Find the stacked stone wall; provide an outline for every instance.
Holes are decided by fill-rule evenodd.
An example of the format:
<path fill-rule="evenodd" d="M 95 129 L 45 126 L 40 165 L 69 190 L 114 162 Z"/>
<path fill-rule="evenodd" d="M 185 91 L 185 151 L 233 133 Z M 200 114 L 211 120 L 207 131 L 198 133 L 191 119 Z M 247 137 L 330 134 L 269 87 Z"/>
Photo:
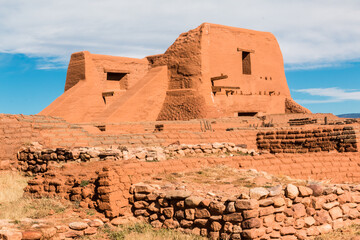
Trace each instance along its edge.
<path fill-rule="evenodd" d="M 360 160 L 357 153 L 308 153 L 299 155 L 293 154 L 267 154 L 256 156 L 238 156 L 221 158 L 219 157 L 183 158 L 173 159 L 157 162 L 139 162 L 138 160 L 118 161 L 102 161 L 100 165 L 98 162 L 78 163 L 70 163 L 65 165 L 61 168 L 52 170 L 38 175 L 28 186 L 25 190 L 26 194 L 36 197 L 43 196 L 58 196 L 67 199 L 79 201 L 81 206 L 95 208 L 104 213 L 109 217 L 115 217 L 124 212 L 128 207 L 129 190 L 131 185 L 148 179 L 159 174 L 192 171 L 210 166 L 225 165 L 236 168 L 242 168 L 246 169 L 253 168 L 273 174 L 287 175 L 295 178 L 325 180 L 335 183 L 352 182 L 360 182 Z"/>
<path fill-rule="evenodd" d="M 358 186 L 341 185 L 324 188 L 320 185 L 300 186 L 289 184 L 284 188 L 280 185 L 269 189 L 261 188 L 250 189 L 247 193 L 222 200 L 199 197 L 184 190 L 175 190 L 169 191 L 156 189 L 150 185 L 138 184 L 129 189 L 131 193 L 130 202 L 133 207 L 132 211 L 135 216 L 141 216 L 155 228 L 162 228 L 177 229 L 186 232 L 204 236 L 213 239 L 284 239 L 288 240 L 295 239 L 308 239 L 354 223 L 360 224 L 360 195 Z"/>
<path fill-rule="evenodd" d="M 22 146 L 26 146 L 33 142 L 37 142 L 45 146 L 53 147 L 54 145 L 58 147 L 75 146 L 87 146 L 89 143 L 88 133 L 78 126 L 77 125 L 68 123 L 61 118 L 40 116 L 34 115 L 29 116 L 25 115 L 16 115 L 0 114 L 0 169 L 6 169 L 15 168 L 17 163 L 16 158 L 16 154 Z"/>
<path fill-rule="evenodd" d="M 281 130 L 262 132 L 257 133 L 257 145 L 259 150 L 267 150 L 273 153 L 296 153 L 319 152 L 323 151 L 327 152 L 331 151 L 346 152 L 358 152 L 357 145 L 356 132 L 353 126 L 347 126 L 343 127 L 326 128 L 308 129 L 301 130 L 299 129 L 285 130 Z"/>
<path fill-rule="evenodd" d="M 109 160 L 121 161 L 123 160 L 136 159 L 140 161 L 162 161 L 171 158 L 178 158 L 188 156 L 194 156 L 203 157 L 210 154 L 221 155 L 221 154 L 234 155 L 257 155 L 256 151 L 246 149 L 246 145 L 236 145 L 233 143 L 214 143 L 212 144 L 202 144 L 188 145 L 184 144 L 180 145 L 171 145 L 167 147 L 140 147 L 134 148 L 119 146 L 115 149 L 111 148 L 87 147 L 69 149 L 65 148 L 45 149 L 40 145 L 35 145 L 23 148 L 17 155 L 19 170 L 24 172 L 39 173 L 43 173 L 69 162 L 89 162 Z"/>

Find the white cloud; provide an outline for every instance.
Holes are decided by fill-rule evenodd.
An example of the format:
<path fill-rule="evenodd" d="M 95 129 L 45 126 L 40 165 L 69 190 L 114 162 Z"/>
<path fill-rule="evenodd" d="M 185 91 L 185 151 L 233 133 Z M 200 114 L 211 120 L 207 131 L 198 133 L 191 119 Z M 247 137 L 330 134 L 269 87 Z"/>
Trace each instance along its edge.
<path fill-rule="evenodd" d="M 203 22 L 210 22 L 233 26 L 273 32 L 277 38 L 284 55 L 284 59 L 287 69 L 314 68 L 329 66 L 343 62 L 360 60 L 360 0 L 304 0 L 300 1 L 292 0 L 226 0 L 222 1 L 212 0 L 184 0 L 180 1 L 152 0 L 134 0 L 130 1 L 108 0 L 64 0 L 60 1 L 38 0 L 0 0 L 0 52 L 15 53 L 21 53 L 44 59 L 43 65 L 65 66 L 72 52 L 86 50 L 96 53 L 135 57 L 140 57 L 164 52 L 180 33 L 196 27 Z"/>
<path fill-rule="evenodd" d="M 313 99 L 308 100 L 304 99 L 295 100 L 302 104 L 323 103 L 330 103 L 348 101 L 348 100 L 355 101 L 360 101 L 360 92 L 359 90 L 347 89 L 342 89 L 335 87 L 332 88 L 314 88 L 304 89 L 294 90 L 292 91 L 297 92 L 312 95 L 310 96 L 321 97 L 326 97 L 327 99 L 318 100 L 318 99 L 313 100 Z"/>

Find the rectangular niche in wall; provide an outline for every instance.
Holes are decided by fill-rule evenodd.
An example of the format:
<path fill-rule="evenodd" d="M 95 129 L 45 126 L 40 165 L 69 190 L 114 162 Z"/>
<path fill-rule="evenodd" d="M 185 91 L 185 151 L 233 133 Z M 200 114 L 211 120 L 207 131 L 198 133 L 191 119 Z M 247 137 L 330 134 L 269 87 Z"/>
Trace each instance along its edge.
<path fill-rule="evenodd" d="M 128 73 L 120 72 L 107 72 L 107 80 L 110 81 L 119 81 L 120 89 L 124 89 L 123 90 L 127 89 L 128 83 L 128 79 L 127 77 Z"/>
<path fill-rule="evenodd" d="M 245 74 L 250 75 L 251 73 L 251 67 L 250 52 L 243 51 L 242 54 L 242 62 L 243 74 Z"/>
<path fill-rule="evenodd" d="M 244 116 L 248 117 L 252 117 L 256 115 L 258 113 L 256 112 L 239 112 L 238 111 L 237 116 L 241 117 L 243 116 L 246 117 Z"/>

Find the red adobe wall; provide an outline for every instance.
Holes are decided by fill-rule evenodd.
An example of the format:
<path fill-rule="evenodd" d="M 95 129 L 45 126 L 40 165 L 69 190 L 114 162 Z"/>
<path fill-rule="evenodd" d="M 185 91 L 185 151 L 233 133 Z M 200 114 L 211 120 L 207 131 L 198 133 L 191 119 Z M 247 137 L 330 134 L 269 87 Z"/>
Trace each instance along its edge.
<path fill-rule="evenodd" d="M 126 121 L 185 120 L 208 118 L 233 117 L 242 114 L 300 112 L 310 111 L 296 104 L 291 98 L 285 75 L 281 51 L 275 37 L 270 33 L 208 23 L 203 23 L 198 27 L 180 35 L 164 54 L 150 56 L 141 59 L 93 54 L 87 51 L 78 52 L 71 55 L 65 87 L 65 92 L 41 112 L 42 115 L 61 117 L 72 123 L 96 122 L 100 124 Z"/>
<path fill-rule="evenodd" d="M 33 115 L 29 116 L 23 115 L 16 115 L 0 114 L 0 169 L 5 169 L 10 168 L 17 163 L 16 155 L 21 146 L 34 142 L 38 142 L 45 147 L 84 147 L 89 146 L 108 147 L 113 145 L 136 146 L 166 146 L 177 141 L 181 144 L 192 144 L 222 142 L 231 142 L 237 144 L 246 144 L 249 148 L 256 149 L 256 131 L 251 130 L 233 131 L 225 131 L 224 129 L 212 132 L 202 132 L 199 124 L 196 128 L 180 131 L 171 131 L 157 132 L 149 131 L 151 132 L 140 131 L 140 133 L 130 133 L 122 134 L 116 133 L 110 134 L 106 132 L 102 133 L 96 130 L 99 133 L 90 133 L 79 125 L 69 123 L 60 118 L 47 116 Z M 189 125 L 185 124 L 177 126 L 186 129 Z M 154 122 L 151 129 L 154 129 L 155 124 Z"/>

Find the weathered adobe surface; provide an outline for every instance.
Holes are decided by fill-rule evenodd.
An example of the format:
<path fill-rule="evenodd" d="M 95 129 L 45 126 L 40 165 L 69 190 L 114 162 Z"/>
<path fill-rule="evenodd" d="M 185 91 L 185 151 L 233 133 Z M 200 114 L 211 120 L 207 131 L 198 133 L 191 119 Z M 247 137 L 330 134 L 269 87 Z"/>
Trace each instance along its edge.
<path fill-rule="evenodd" d="M 283 187 L 280 185 L 267 189 L 263 187 L 248 189 L 239 195 L 228 198 L 200 197 L 185 189 L 181 190 L 167 190 L 168 186 L 164 186 L 144 184 L 137 184 L 132 186 L 130 190 L 131 196 L 130 201 L 134 216 L 140 216 L 156 228 L 163 228 L 177 229 L 186 232 L 204 236 L 214 239 L 310 239 L 318 235 L 323 234 L 342 227 L 360 223 L 360 199 L 359 186 L 355 185 L 324 186 L 317 184 L 312 184 L 307 186 L 297 186 L 290 184 Z"/>
<path fill-rule="evenodd" d="M 285 100 L 285 113 L 289 114 L 290 113 L 311 113 L 311 111 L 295 102 L 293 99 L 287 98 Z"/>
<path fill-rule="evenodd" d="M 161 111 L 158 116 L 157 120 L 186 120 L 204 118 L 206 115 L 205 102 L 200 93 L 196 91 L 201 83 L 201 47 L 200 43 L 201 39 L 201 27 L 182 34 L 175 41 L 167 50 L 163 55 L 159 55 L 155 58 L 149 57 L 148 58 L 152 66 L 167 65 L 169 77 L 169 86 L 163 106 Z"/>

